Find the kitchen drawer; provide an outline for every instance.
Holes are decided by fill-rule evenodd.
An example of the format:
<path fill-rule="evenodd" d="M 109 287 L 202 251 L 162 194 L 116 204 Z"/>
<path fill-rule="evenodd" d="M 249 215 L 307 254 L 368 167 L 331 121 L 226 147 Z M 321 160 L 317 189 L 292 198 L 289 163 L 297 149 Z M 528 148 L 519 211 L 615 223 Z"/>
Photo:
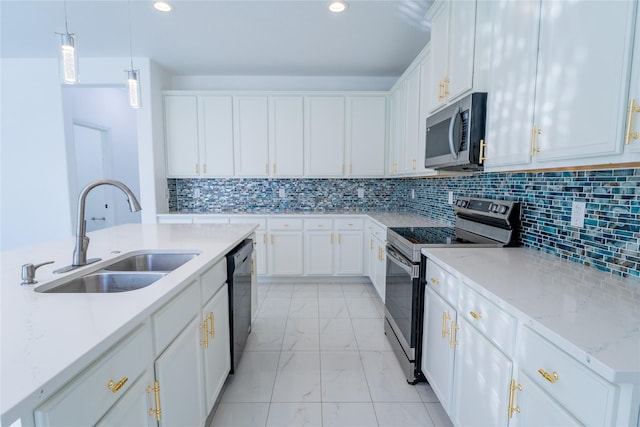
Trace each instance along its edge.
<path fill-rule="evenodd" d="M 460 289 L 458 304 L 458 314 L 463 316 L 482 333 L 508 356 L 513 358 L 515 336 L 517 324 L 517 320 L 484 297 L 463 283 Z"/>
<path fill-rule="evenodd" d="M 373 221 L 369 221 L 368 229 L 370 230 L 371 234 L 372 234 L 379 239 L 383 241 L 387 240 L 386 239 L 386 227 L 383 226 Z"/>
<path fill-rule="evenodd" d="M 258 230 L 266 230 L 266 225 L 267 221 L 265 217 L 243 216 L 232 216 L 230 219 L 230 223 L 235 224 L 239 223 L 243 223 L 258 224 Z"/>
<path fill-rule="evenodd" d="M 201 306 L 200 297 L 200 289 L 193 281 L 186 289 L 151 316 L 152 318 L 154 342 L 155 355 L 159 355 L 183 329 L 194 316 L 198 314 Z"/>
<path fill-rule="evenodd" d="M 151 340 L 147 324 L 141 326 L 115 346 L 84 372 L 74 379 L 36 410 L 34 414 L 36 425 L 44 426 L 94 425 L 136 381 L 145 371 L 147 367 L 152 366 Z"/>
<path fill-rule="evenodd" d="M 335 221 L 335 230 L 360 230 L 364 229 L 364 218 L 336 218 Z"/>
<path fill-rule="evenodd" d="M 310 231 L 327 230 L 331 231 L 333 228 L 333 220 L 329 218 L 315 218 L 311 219 L 304 219 L 304 228 L 306 231 Z"/>
<path fill-rule="evenodd" d="M 426 274 L 425 278 L 427 285 L 433 289 L 451 305 L 456 306 L 458 297 L 458 282 L 456 278 L 430 259 L 427 260 Z"/>
<path fill-rule="evenodd" d="M 294 218 L 288 217 L 290 218 L 268 218 L 268 224 L 269 230 L 303 230 L 303 220 L 300 218 Z"/>
<path fill-rule="evenodd" d="M 538 385 L 582 422 L 587 425 L 602 426 L 612 424 L 612 408 L 617 396 L 618 389 L 581 364 L 576 360 L 538 334 L 527 327 L 523 327 L 519 350 L 520 370 L 524 372 Z M 547 380 L 544 375 L 544 371 L 550 376 Z"/>
<path fill-rule="evenodd" d="M 206 304 L 209 300 L 224 284 L 227 280 L 227 267 L 226 258 L 219 261 L 212 267 L 204 273 L 202 274 L 200 284 L 201 282 L 202 297 L 201 299 L 202 305 Z"/>

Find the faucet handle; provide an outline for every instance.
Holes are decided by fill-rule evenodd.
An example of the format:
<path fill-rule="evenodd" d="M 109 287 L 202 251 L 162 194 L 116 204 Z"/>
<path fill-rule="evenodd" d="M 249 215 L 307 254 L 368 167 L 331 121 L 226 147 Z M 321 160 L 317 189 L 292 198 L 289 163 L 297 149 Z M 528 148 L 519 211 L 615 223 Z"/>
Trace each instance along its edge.
<path fill-rule="evenodd" d="M 21 285 L 26 285 L 38 283 L 35 279 L 35 273 L 38 268 L 45 265 L 54 263 L 54 261 L 46 261 L 48 262 L 41 263 L 36 265 L 29 263 L 22 265 L 22 280 Z"/>

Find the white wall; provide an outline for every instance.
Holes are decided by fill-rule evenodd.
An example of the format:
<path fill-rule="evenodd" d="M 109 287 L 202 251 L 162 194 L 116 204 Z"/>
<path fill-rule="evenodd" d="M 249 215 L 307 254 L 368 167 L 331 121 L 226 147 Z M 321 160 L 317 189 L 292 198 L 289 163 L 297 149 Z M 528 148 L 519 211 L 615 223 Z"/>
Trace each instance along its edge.
<path fill-rule="evenodd" d="M 70 205 L 69 198 L 69 172 L 65 140 L 61 89 L 57 59 L 12 59 L 2 59 L 0 125 L 1 129 L 0 152 L 2 168 L 0 172 L 1 205 L 0 210 L 0 250 L 6 250 L 44 241 L 68 237 L 73 235 Z M 157 195 L 164 196 L 164 165 L 162 131 L 162 102 L 160 89 L 168 86 L 168 79 L 161 69 L 146 58 L 134 58 L 134 65 L 140 69 L 142 96 L 142 108 L 136 110 L 140 169 L 140 201 L 143 208 L 141 222 L 155 222 Z M 129 67 L 130 58 L 80 58 L 80 83 L 91 85 L 119 85 L 126 81 L 124 70 Z M 152 68 L 160 77 L 152 79 Z M 163 186 L 156 193 L 156 187 L 160 182 Z"/>

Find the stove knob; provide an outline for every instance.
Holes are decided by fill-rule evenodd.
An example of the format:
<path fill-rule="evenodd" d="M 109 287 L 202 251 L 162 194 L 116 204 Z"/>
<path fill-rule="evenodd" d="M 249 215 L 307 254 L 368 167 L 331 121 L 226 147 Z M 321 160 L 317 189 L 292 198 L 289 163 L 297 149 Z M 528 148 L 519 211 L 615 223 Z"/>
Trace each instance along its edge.
<path fill-rule="evenodd" d="M 507 207 L 503 205 L 504 206 L 500 206 L 499 214 L 500 212 L 500 214 L 504 214 L 507 210 Z"/>

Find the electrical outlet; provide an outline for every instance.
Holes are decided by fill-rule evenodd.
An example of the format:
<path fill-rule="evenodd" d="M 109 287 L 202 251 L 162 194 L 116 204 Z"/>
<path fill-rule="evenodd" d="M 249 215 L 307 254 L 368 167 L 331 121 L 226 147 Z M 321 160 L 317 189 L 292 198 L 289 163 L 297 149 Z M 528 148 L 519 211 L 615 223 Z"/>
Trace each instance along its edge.
<path fill-rule="evenodd" d="M 280 188 L 278 192 L 278 194 L 280 198 L 284 198 L 286 194 L 284 188 Z"/>
<path fill-rule="evenodd" d="M 449 204 L 453 204 L 454 200 L 453 192 L 451 191 L 449 191 L 448 194 L 448 202 Z"/>
<path fill-rule="evenodd" d="M 579 202 L 575 201 L 572 203 L 571 220 L 571 225 L 576 227 L 580 227 L 580 228 L 584 227 L 584 221 L 586 206 L 586 202 Z"/>
<path fill-rule="evenodd" d="M 358 188 L 357 192 L 358 198 L 364 198 L 364 188 Z"/>
<path fill-rule="evenodd" d="M 199 198 L 201 193 L 200 194 L 200 190 L 199 188 L 195 188 L 194 191 L 194 196 L 195 198 Z"/>
<path fill-rule="evenodd" d="M 416 196 L 415 189 L 411 189 L 411 199 L 415 199 Z"/>

